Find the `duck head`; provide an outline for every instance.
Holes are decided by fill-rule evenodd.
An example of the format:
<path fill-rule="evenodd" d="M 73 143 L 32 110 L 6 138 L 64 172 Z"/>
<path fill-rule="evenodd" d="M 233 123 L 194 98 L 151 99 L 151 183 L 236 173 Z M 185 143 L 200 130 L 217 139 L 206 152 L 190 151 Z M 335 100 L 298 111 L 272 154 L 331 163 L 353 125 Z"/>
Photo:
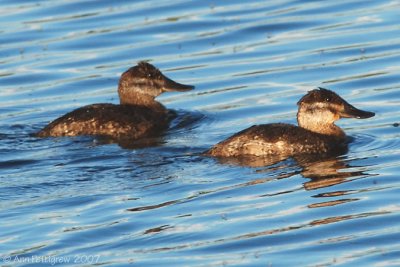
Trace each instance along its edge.
<path fill-rule="evenodd" d="M 118 88 L 118 92 L 120 100 L 120 104 L 149 105 L 154 102 L 155 97 L 164 92 L 176 91 L 181 92 L 188 91 L 194 89 L 194 86 L 177 83 L 164 75 L 155 67 L 151 64 L 141 61 L 136 66 L 132 67 L 123 73 L 120 78 Z"/>
<path fill-rule="evenodd" d="M 345 137 L 344 132 L 333 123 L 341 118 L 352 118 L 363 119 L 373 117 L 375 113 L 358 109 L 346 101 L 334 92 L 323 88 L 319 88 L 310 91 L 298 101 L 299 110 L 298 110 L 297 119 L 299 126 L 318 133 L 334 135 L 341 137 Z"/>

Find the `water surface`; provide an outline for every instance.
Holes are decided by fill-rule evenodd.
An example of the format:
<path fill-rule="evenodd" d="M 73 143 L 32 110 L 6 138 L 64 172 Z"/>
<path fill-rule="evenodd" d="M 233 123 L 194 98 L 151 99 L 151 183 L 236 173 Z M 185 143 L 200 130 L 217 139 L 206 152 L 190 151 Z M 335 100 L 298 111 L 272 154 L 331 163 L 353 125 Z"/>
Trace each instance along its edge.
<path fill-rule="evenodd" d="M 400 134 L 399 88 L 400 32 L 399 1 L 190 1 L 184 0 L 152 1 L 5 1 L 0 2 L 0 257 L 1 266 L 52 264 L 56 265 L 211 266 L 400 266 L 400 208 L 399 204 Z M 359 108 L 375 112 L 377 116 L 366 120 L 344 119 L 338 123 L 353 139 L 348 153 L 331 158 L 303 162 L 289 159 L 270 166 L 259 164 L 236 164 L 203 157 L 198 154 L 231 134 L 254 124 L 277 122 L 295 123 L 296 103 L 301 96 L 317 86 L 330 88 Z M 108 102 L 118 103 L 116 89 L 119 75 L 140 60 L 149 60 L 175 81 L 196 85 L 196 90 L 185 93 L 169 93 L 158 98 L 166 107 L 178 110 L 179 116 L 156 146 L 139 149 L 127 149 L 89 137 L 37 139 L 30 135 L 57 117 L 84 104 Z"/>

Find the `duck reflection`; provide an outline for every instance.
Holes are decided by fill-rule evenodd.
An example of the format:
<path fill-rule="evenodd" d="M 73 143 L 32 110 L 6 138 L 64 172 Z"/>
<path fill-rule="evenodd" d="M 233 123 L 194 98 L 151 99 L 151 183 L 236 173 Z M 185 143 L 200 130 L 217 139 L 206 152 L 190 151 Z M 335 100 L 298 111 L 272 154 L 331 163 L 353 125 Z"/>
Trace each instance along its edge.
<path fill-rule="evenodd" d="M 284 178 L 290 177 L 296 174 L 300 174 L 305 178 L 311 179 L 303 184 L 304 189 L 309 190 L 315 190 L 323 188 L 326 188 L 346 182 L 352 179 L 366 174 L 361 171 L 349 171 L 355 167 L 350 165 L 350 161 L 345 161 L 341 156 L 348 150 L 344 150 L 337 154 L 301 155 L 297 155 L 290 158 L 277 156 L 260 157 L 252 156 L 229 158 L 218 158 L 219 162 L 226 164 L 230 164 L 258 168 L 258 172 L 269 172 L 278 168 L 281 169 L 282 165 L 286 166 L 292 160 L 299 169 L 291 172 L 286 174 Z M 337 200 L 309 205 L 310 208 L 336 205 L 356 200 L 358 199 L 344 199 L 338 200 Z M 336 191 L 332 192 L 326 192 L 313 197 L 332 197 L 343 196 L 350 193 L 347 191 Z"/>
<path fill-rule="evenodd" d="M 165 139 L 165 135 L 160 136 L 144 138 L 137 140 L 132 140 L 124 138 L 121 138 L 117 140 L 110 138 L 106 136 L 97 136 L 95 140 L 95 141 L 97 145 L 118 144 L 121 148 L 126 149 L 139 149 L 151 147 L 157 147 L 161 146 L 166 143 Z"/>
<path fill-rule="evenodd" d="M 282 123 L 254 125 L 233 135 L 204 152 L 203 155 L 217 158 L 220 162 L 253 167 L 265 167 L 267 172 L 276 166 L 286 165 L 292 158 L 300 169 L 291 172 L 290 168 L 283 173 L 292 176 L 298 173 L 311 180 L 303 184 L 305 190 L 314 190 L 340 184 L 352 177 L 363 175 L 361 171 L 350 171 L 348 163 L 339 157 L 348 152 L 348 144 L 352 141 L 339 126 L 335 125 L 336 121 L 342 118 L 351 118 L 364 119 L 373 117 L 375 113 L 361 110 L 354 107 L 334 92 L 323 88 L 311 90 L 297 102 L 298 107 L 297 118 L 298 126 Z"/>
<path fill-rule="evenodd" d="M 304 163 L 300 163 L 297 161 L 302 168 L 302 172 L 301 173 L 303 177 L 311 179 L 311 180 L 303 184 L 304 188 L 307 190 L 313 190 L 328 187 L 342 183 L 352 177 L 363 175 L 363 172 L 359 171 L 349 171 L 350 166 L 341 159 L 336 157 L 332 158 L 327 158 L 321 159 L 317 161 L 309 161 Z"/>

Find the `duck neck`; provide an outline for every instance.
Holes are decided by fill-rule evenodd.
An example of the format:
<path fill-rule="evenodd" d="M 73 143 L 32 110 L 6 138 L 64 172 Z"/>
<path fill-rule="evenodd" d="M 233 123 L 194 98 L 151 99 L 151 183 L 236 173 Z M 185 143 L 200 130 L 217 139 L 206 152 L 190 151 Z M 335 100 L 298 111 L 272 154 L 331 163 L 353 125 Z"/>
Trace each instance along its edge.
<path fill-rule="evenodd" d="M 155 100 L 154 96 L 153 96 L 146 94 L 141 93 L 137 91 L 129 90 L 119 90 L 118 93 L 119 93 L 120 103 L 122 105 L 131 105 L 138 106 L 147 107 L 153 110 L 157 110 L 161 112 L 167 111 L 166 110 L 166 109 L 162 104 Z"/>
<path fill-rule="evenodd" d="M 345 139 L 346 136 L 344 132 L 341 128 L 334 124 L 334 121 L 327 121 L 325 116 L 317 116 L 314 114 L 307 113 L 303 113 L 299 112 L 297 116 L 298 125 L 303 128 L 316 133 L 332 136 L 342 139 Z"/>

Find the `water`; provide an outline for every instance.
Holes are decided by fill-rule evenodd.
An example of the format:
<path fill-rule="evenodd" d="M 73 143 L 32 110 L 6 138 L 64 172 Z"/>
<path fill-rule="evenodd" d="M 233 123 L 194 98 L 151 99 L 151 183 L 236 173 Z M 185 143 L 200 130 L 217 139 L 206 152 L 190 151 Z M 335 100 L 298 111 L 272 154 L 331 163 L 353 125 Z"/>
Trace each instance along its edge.
<path fill-rule="evenodd" d="M 400 266 L 400 207 L 398 202 L 400 161 L 399 92 L 400 26 L 399 1 L 190 1 L 183 0 L 153 1 L 5 1 L 0 2 L 0 219 L 0 261 L 2 266 L 26 265 L 33 266 L 51 265 L 214 266 Z M 307 91 L 319 86 L 332 89 L 356 106 L 376 113 L 376 117 L 366 120 L 344 119 L 338 123 L 354 139 L 347 154 L 332 159 L 299 162 L 289 159 L 274 165 L 225 163 L 199 156 L 200 152 L 237 131 L 257 123 L 282 122 L 295 123 L 296 102 Z M 51 120 L 77 107 L 96 102 L 118 103 L 116 88 L 119 74 L 140 60 L 150 60 L 168 76 L 179 82 L 196 85 L 196 90 L 182 94 L 165 94 L 158 99 L 169 108 L 178 110 L 179 116 L 158 146 L 139 149 L 125 149 L 115 144 L 104 144 L 91 137 L 40 139 L 29 136 Z"/>

